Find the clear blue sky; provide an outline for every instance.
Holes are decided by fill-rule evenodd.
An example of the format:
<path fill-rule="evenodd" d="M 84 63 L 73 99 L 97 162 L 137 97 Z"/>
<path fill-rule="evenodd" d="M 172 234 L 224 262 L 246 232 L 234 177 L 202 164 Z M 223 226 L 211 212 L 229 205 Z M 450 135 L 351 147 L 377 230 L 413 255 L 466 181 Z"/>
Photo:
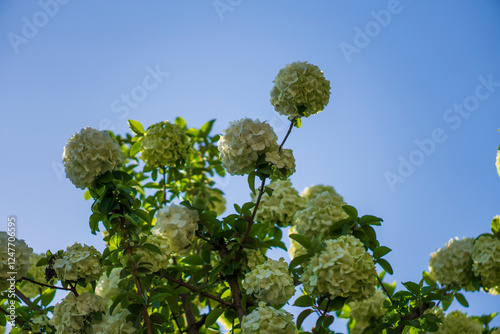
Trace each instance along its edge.
<path fill-rule="evenodd" d="M 11 1 L 0 2 L 0 102 L 2 118 L 1 215 L 0 229 L 5 229 L 8 215 L 17 215 L 19 236 L 38 252 L 62 249 L 76 241 L 104 248 L 99 238 L 89 234 L 88 222 L 91 203 L 83 200 L 83 192 L 66 180 L 60 168 L 62 150 L 68 138 L 83 127 L 110 128 L 122 134 L 128 131 L 126 120 L 131 117 L 146 125 L 183 116 L 192 127 L 216 117 L 215 132 L 221 132 L 230 121 L 246 117 L 269 120 L 282 139 L 288 122 L 269 105 L 269 94 L 275 74 L 286 64 L 298 60 L 318 64 L 333 87 L 330 103 L 324 112 L 304 120 L 302 129 L 294 129 L 286 147 L 294 149 L 298 169 L 291 179 L 297 189 L 320 183 L 331 185 L 362 214 L 380 215 L 385 220 L 378 233 L 383 244 L 394 250 L 388 257 L 394 267 L 396 281 L 418 280 L 422 271 L 427 269 L 429 254 L 454 237 L 474 237 L 489 230 L 490 219 L 500 213 L 500 182 L 494 163 L 500 138 L 500 4 L 496 1 L 290 1 L 225 0 L 213 1 L 72 1 L 54 6 L 55 1 Z M 472 316 L 500 310 L 500 297 L 479 293 L 467 293 Z M 249 199 L 244 176 L 219 181 L 230 203 L 243 203 Z"/>

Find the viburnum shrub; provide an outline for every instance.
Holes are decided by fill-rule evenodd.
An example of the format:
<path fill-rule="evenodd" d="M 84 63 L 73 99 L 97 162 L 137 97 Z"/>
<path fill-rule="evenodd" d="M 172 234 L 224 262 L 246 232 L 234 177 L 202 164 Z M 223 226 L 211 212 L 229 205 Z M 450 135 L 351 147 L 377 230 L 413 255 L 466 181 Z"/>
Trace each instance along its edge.
<path fill-rule="evenodd" d="M 213 119 L 198 129 L 189 127 L 182 118 L 152 124 L 147 130 L 138 121 L 128 120 L 132 134 L 122 135 L 86 128 L 72 136 L 64 149 L 63 160 L 68 179 L 78 188 L 86 189 L 83 198 L 93 201 L 89 215 L 90 233 L 103 236 L 105 247 L 102 253 L 93 247 L 77 243 L 69 244 L 66 250 L 35 255 L 29 246 L 10 232 L 0 232 L 0 273 L 2 293 L 0 325 L 5 327 L 11 307 L 15 308 L 17 316 L 11 333 L 220 333 L 334 333 L 329 329 L 336 318 L 347 318 L 349 333 L 499 333 L 488 325 L 496 314 L 472 317 L 457 311 L 445 314 L 453 300 L 469 306 L 461 290 L 500 293 L 500 218 L 495 216 L 491 224 L 491 233 L 472 238 L 454 239 L 431 255 L 428 271 L 415 281 L 404 282 L 397 291 L 395 283 L 383 282 L 385 275 L 394 273 L 384 256 L 392 250 L 380 244 L 374 227 L 380 226 L 383 219 L 370 215 L 362 215 L 329 185 L 315 185 L 298 192 L 289 179 L 296 167 L 292 150 L 283 146 L 293 129 L 302 127 L 302 119 L 318 114 L 330 101 L 330 83 L 318 67 L 306 62 L 294 62 L 278 72 L 271 94 L 271 102 L 276 111 L 289 119 L 290 127 L 281 141 L 267 122 L 248 118 L 232 121 L 220 135 L 212 135 Z M 247 177 L 250 191 L 249 202 L 234 206 L 234 213 L 226 214 L 226 202 L 223 191 L 216 188 L 214 174 L 224 177 L 226 172 Z M 291 262 L 267 258 L 270 248 L 280 248 L 291 253 Z M 304 308 L 296 317 L 282 309 L 294 294 L 299 294 L 293 305 Z M 304 320 L 314 313 L 317 323 L 311 328 L 303 328 Z M 287 229 L 292 246 L 288 250 L 283 240 L 283 229 Z M 59 303 L 53 302 L 56 289 L 67 293 Z M 15 245 L 15 255 L 8 252 L 8 243 Z M 500 171 L 500 156 L 498 152 L 497 167 Z M 15 265 L 7 263 L 14 256 Z"/>

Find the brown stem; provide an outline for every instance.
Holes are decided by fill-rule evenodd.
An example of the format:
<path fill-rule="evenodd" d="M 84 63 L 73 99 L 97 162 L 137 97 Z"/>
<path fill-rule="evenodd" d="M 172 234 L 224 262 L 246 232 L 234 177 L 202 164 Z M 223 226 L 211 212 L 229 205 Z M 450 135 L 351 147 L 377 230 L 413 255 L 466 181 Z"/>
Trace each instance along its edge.
<path fill-rule="evenodd" d="M 164 166 L 161 167 L 163 174 L 163 189 L 164 200 L 163 198 L 162 206 L 166 204 L 167 202 L 166 182 L 166 167 Z"/>
<path fill-rule="evenodd" d="M 279 151 L 281 150 L 284 144 L 291 132 L 293 128 L 293 122 L 291 122 L 290 126 L 286 134 L 284 139 L 279 147 L 279 148 L 278 152 Z"/>
<path fill-rule="evenodd" d="M 201 295 L 214 300 L 226 306 L 230 307 L 234 307 L 234 305 L 218 297 L 207 292 L 201 290 L 201 291 L 197 288 L 183 281 L 170 276 L 165 274 L 164 277 L 169 280 L 187 288 L 192 291 L 200 294 Z"/>
<path fill-rule="evenodd" d="M 186 302 L 188 301 L 189 295 L 190 294 L 186 293 L 181 295 L 181 299 L 184 307 L 186 323 L 187 323 L 187 333 L 192 334 L 199 334 L 199 331 L 196 325 L 196 319 L 194 315 L 193 309 L 191 304 Z"/>
<path fill-rule="evenodd" d="M 24 322 L 15 318 L 14 320 L 16 324 L 17 325 L 21 327 L 24 326 Z M 10 316 L 10 313 L 1 307 L 0 306 L 0 311 L 3 313 L 8 317 Z"/>
<path fill-rule="evenodd" d="M 242 239 L 240 249 L 240 254 L 243 249 L 250 232 L 252 225 L 253 225 L 257 210 L 264 192 L 266 177 L 263 177 L 261 185 L 259 189 L 259 193 L 250 219 L 249 224 Z"/>
<path fill-rule="evenodd" d="M 242 297 L 237 275 L 232 275 L 226 276 L 227 281 L 229 284 L 231 292 L 233 299 L 233 305 L 241 324 L 245 312 L 242 305 Z M 228 256 L 228 251 L 226 246 L 224 243 L 223 239 L 221 239 L 219 245 L 219 252 L 222 259 Z"/>
<path fill-rule="evenodd" d="M 50 288 L 62 290 L 70 291 L 72 290 L 67 288 L 55 286 L 38 282 L 26 277 L 22 277 L 21 280 L 25 280 L 38 285 Z"/>
<path fill-rule="evenodd" d="M 31 309 L 33 304 L 31 300 L 19 290 L 18 290 L 16 286 L 15 290 L 15 294 Z M 35 309 L 38 310 L 40 310 L 40 306 L 39 308 L 36 304 L 35 307 Z"/>

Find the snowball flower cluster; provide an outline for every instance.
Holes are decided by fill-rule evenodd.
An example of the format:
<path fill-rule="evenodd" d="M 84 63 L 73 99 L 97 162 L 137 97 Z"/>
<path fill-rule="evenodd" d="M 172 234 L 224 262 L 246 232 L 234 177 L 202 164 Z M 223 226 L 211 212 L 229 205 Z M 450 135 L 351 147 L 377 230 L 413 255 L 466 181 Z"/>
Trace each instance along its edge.
<path fill-rule="evenodd" d="M 265 157 L 265 161 L 273 164 L 273 168 L 274 172 L 270 177 L 273 179 L 285 179 L 292 175 L 296 171 L 295 159 L 293 155 L 293 150 L 289 149 L 283 149 L 279 150 L 266 152 Z"/>
<path fill-rule="evenodd" d="M 107 132 L 96 130 L 88 126 L 72 136 L 68 141 L 63 152 L 63 161 L 67 178 L 78 188 L 84 189 L 92 184 L 96 177 L 106 172 L 119 169 L 123 163 L 125 156 L 117 142 Z"/>
<path fill-rule="evenodd" d="M 387 298 L 385 294 L 382 290 L 376 290 L 373 296 L 363 300 L 358 301 L 354 301 L 349 304 L 351 310 L 350 313 L 354 320 L 355 318 L 355 323 L 354 327 L 350 329 L 349 334 L 362 334 L 365 328 L 369 326 L 371 319 L 377 319 L 383 315 L 386 311 L 383 307 L 383 303 Z"/>
<path fill-rule="evenodd" d="M 244 251 L 245 252 L 247 257 L 246 264 L 250 270 L 251 270 L 255 269 L 258 265 L 260 265 L 267 261 L 264 255 L 259 248 L 256 250 L 245 248 Z"/>
<path fill-rule="evenodd" d="M 122 310 L 115 309 L 112 316 L 107 314 L 103 316 L 102 321 L 93 324 L 92 329 L 94 334 L 132 334 L 137 332 L 137 329 L 135 329 L 132 322 L 126 320 L 126 317 L 131 313 L 126 309 L 120 309 Z"/>
<path fill-rule="evenodd" d="M 486 236 L 480 236 L 475 242 L 472 250 L 473 270 L 475 275 L 480 277 L 481 286 L 487 290 L 493 290 L 497 291 L 500 287 L 500 239 L 496 237 L 484 235 Z"/>
<path fill-rule="evenodd" d="M 162 235 L 148 235 L 146 242 L 147 243 L 157 246 L 161 250 L 161 254 L 158 253 L 146 248 L 140 248 L 136 249 L 135 253 L 141 256 L 141 258 L 138 264 L 144 263 L 148 263 L 147 267 L 154 273 L 162 269 L 166 269 L 170 265 L 170 260 L 169 256 L 172 252 L 170 245 L 171 239 L 167 238 Z"/>
<path fill-rule="evenodd" d="M 90 331 L 92 327 L 91 318 L 97 312 L 106 312 L 107 306 L 107 300 L 92 293 L 86 292 L 76 297 L 73 293 L 69 293 L 61 302 L 55 306 L 53 314 L 52 322 L 56 329 L 57 333 L 71 334 L 74 333 L 85 333 Z"/>
<path fill-rule="evenodd" d="M 456 334 L 460 333 L 475 334 L 482 334 L 482 326 L 479 322 L 474 319 L 469 317 L 465 314 L 459 311 L 454 311 L 447 314 L 439 328 L 435 333 L 440 334 Z"/>
<path fill-rule="evenodd" d="M 342 203 L 344 202 L 343 197 L 338 194 L 332 186 L 324 185 L 319 184 L 321 185 L 315 185 L 310 187 L 306 187 L 301 193 L 301 196 L 305 199 L 306 203 L 315 198 L 319 195 L 326 191 L 327 192 L 337 199 L 337 202 Z"/>
<path fill-rule="evenodd" d="M 332 298 L 339 296 L 346 298 L 350 301 L 358 300 L 370 297 L 375 293 L 375 286 L 377 277 L 372 256 L 366 252 L 362 243 L 355 237 L 348 235 L 344 235 L 337 239 L 325 241 L 326 247 L 317 254 L 311 258 L 310 262 L 306 264 L 304 273 L 301 279 L 303 283 L 305 292 L 314 296 L 318 296 L 329 292 Z"/>
<path fill-rule="evenodd" d="M 28 271 L 25 276 L 34 280 L 41 283 L 46 283 L 45 274 L 45 266 L 36 267 L 36 264 L 41 258 L 46 256 L 40 254 L 32 253 L 29 257 L 30 266 Z M 29 298 L 33 298 L 39 295 L 48 288 L 32 283 L 28 281 L 24 281 L 26 282 L 18 288 L 22 293 Z"/>
<path fill-rule="evenodd" d="M 5 232 L 1 231 L 0 234 L 0 290 L 3 291 L 10 287 L 10 282 L 6 280 L 12 277 L 12 272 L 16 272 L 16 281 L 20 279 L 27 274 L 30 267 L 30 256 L 33 251 L 23 240 L 10 236 Z M 13 263 L 12 258 L 16 259 Z"/>
<path fill-rule="evenodd" d="M 277 136 L 271 126 L 265 122 L 246 118 L 238 121 L 231 122 L 227 129 L 223 130 L 223 134 L 218 142 L 218 148 L 220 153 L 220 157 L 224 167 L 231 175 L 243 175 L 251 172 L 255 170 L 257 161 L 259 156 L 267 152 L 277 150 L 278 146 L 277 141 Z"/>
<path fill-rule="evenodd" d="M 303 199 L 293 187 L 291 181 L 287 179 L 288 180 L 279 180 L 268 185 L 274 190 L 270 197 L 266 192 L 261 198 L 260 205 L 256 216 L 256 220 L 263 223 L 270 223 L 273 225 L 277 224 L 283 228 L 292 224 L 295 213 L 300 209 L 304 208 L 305 204 Z"/>
<path fill-rule="evenodd" d="M 304 116 L 307 117 L 322 111 L 329 101 L 330 95 L 330 82 L 326 80 L 322 71 L 315 65 L 305 62 L 295 62 L 285 66 L 285 68 L 281 69 L 273 82 L 275 84 L 271 91 L 271 103 L 278 113 L 289 117 L 290 119 Z"/>
<path fill-rule="evenodd" d="M 66 281 L 77 281 L 81 279 L 85 279 L 85 283 L 89 283 L 98 279 L 101 275 L 102 271 L 102 267 L 100 263 L 101 254 L 92 246 L 82 245 L 76 242 L 74 245 L 67 247 L 67 249 L 60 258 L 55 261 L 53 267 L 55 270 L 59 279 Z"/>
<path fill-rule="evenodd" d="M 432 253 L 429 263 L 429 268 L 431 277 L 443 285 L 453 285 L 471 291 L 475 290 L 472 285 L 472 281 L 474 276 L 471 265 L 472 259 L 471 255 L 474 239 L 470 238 L 464 238 L 460 240 L 456 237 L 448 241 L 445 246 Z"/>
<path fill-rule="evenodd" d="M 272 307 L 268 306 L 263 302 L 259 302 L 259 306 L 252 312 L 248 315 L 243 317 L 241 325 L 241 332 L 244 334 L 296 334 L 296 328 L 293 322 L 293 315 L 283 310 L 278 310 Z"/>
<path fill-rule="evenodd" d="M 190 146 L 188 138 L 182 129 L 182 128 L 175 124 L 165 121 L 151 125 L 146 132 L 141 140 L 141 150 L 142 148 L 141 158 L 147 165 L 156 167 L 165 166 L 174 166 L 180 161 L 188 158 Z"/>
<path fill-rule="evenodd" d="M 119 268 L 113 268 L 110 273 L 109 276 L 104 272 L 97 283 L 95 290 L 96 295 L 104 298 L 114 300 L 122 290 L 118 286 L 120 279 L 119 277 L 121 269 Z"/>
<path fill-rule="evenodd" d="M 295 288 L 293 280 L 288 271 L 288 265 L 282 257 L 279 261 L 269 259 L 263 264 L 259 265 L 254 269 L 245 275 L 243 283 L 243 287 L 248 294 L 253 294 L 260 300 L 272 305 L 278 305 L 286 303 L 295 293 Z"/>
<path fill-rule="evenodd" d="M 197 211 L 180 205 L 172 204 L 160 209 L 157 213 L 157 218 L 156 225 L 152 230 L 153 235 L 161 235 L 167 239 L 171 249 L 174 252 L 180 252 L 189 247 L 192 240 L 198 227 L 197 223 L 199 219 L 199 216 Z"/>
<path fill-rule="evenodd" d="M 347 218 L 347 214 L 343 211 L 342 206 L 345 205 L 341 196 L 326 191 L 309 201 L 306 208 L 303 210 L 297 211 L 295 215 L 295 222 L 298 233 L 310 238 L 321 233 L 326 233 L 333 224 L 339 220 Z"/>

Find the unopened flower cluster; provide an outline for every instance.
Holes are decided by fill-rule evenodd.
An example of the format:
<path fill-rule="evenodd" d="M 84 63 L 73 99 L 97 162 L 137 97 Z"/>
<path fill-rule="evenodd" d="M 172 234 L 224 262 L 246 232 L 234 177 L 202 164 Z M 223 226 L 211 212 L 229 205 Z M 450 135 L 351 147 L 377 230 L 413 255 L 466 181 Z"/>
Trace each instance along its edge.
<path fill-rule="evenodd" d="M 259 302 L 259 306 L 252 312 L 248 315 L 243 317 L 241 325 L 241 332 L 244 334 L 296 334 L 296 328 L 293 322 L 293 315 L 283 310 L 278 310 L 272 307 L 268 306 L 263 302 Z"/>
<path fill-rule="evenodd" d="M 106 272 L 104 272 L 97 283 L 95 291 L 96 295 L 108 299 L 115 299 L 116 295 L 117 297 L 122 290 L 117 286 L 121 279 L 119 277 L 121 269 L 119 268 L 113 268 L 110 273 L 108 278 Z"/>
<path fill-rule="evenodd" d="M 8 288 L 10 283 L 6 280 L 12 276 L 12 272 L 16 272 L 16 280 L 19 280 L 26 275 L 30 267 L 30 256 L 33 251 L 33 249 L 26 244 L 25 241 L 17 238 L 13 241 L 9 239 L 9 235 L 5 232 L 1 231 L 0 234 L 0 243 L 1 247 L 0 252 L 0 290 L 2 291 Z M 12 262 L 12 258 L 16 259 L 14 263 Z M 14 268 L 9 267 L 14 265 Z M 9 255 L 9 248 L 11 253 Z"/>
<path fill-rule="evenodd" d="M 289 149 L 277 149 L 273 151 L 266 152 L 265 157 L 265 161 L 270 162 L 273 166 L 273 173 L 270 177 L 273 179 L 285 179 L 291 176 L 295 171 L 296 164 L 295 163 L 295 159 L 293 155 L 293 150 Z M 284 173 L 281 172 L 284 170 Z"/>
<path fill-rule="evenodd" d="M 102 268 L 100 261 L 101 254 L 92 246 L 82 245 L 76 242 L 74 245 L 67 247 L 67 249 L 60 258 L 55 261 L 53 266 L 60 280 L 69 281 L 77 281 L 81 279 L 85 279 L 85 283 L 89 283 L 96 280 L 101 276 Z"/>
<path fill-rule="evenodd" d="M 167 239 L 171 249 L 174 252 L 181 252 L 190 246 L 191 241 L 194 237 L 198 227 L 197 223 L 199 219 L 199 216 L 197 211 L 180 205 L 172 204 L 161 209 L 157 213 L 157 218 L 156 225 L 152 230 L 153 235 L 161 235 Z"/>
<path fill-rule="evenodd" d="M 479 322 L 463 313 L 459 311 L 454 311 L 447 314 L 444 319 L 437 332 L 434 333 L 441 334 L 456 334 L 460 333 L 475 334 L 482 334 L 482 326 Z"/>
<path fill-rule="evenodd" d="M 92 184 L 96 177 L 106 172 L 119 169 L 123 163 L 125 157 L 118 143 L 106 132 L 87 127 L 72 136 L 69 140 L 64 148 L 63 155 L 63 161 L 67 178 L 78 188 L 84 189 Z"/>
<path fill-rule="evenodd" d="M 46 283 L 45 274 L 45 266 L 36 267 L 36 263 L 44 256 L 41 254 L 32 253 L 29 257 L 30 266 L 28 271 L 25 276 L 34 280 L 41 283 Z M 39 295 L 48 288 L 44 287 L 37 284 L 32 283 L 28 281 L 24 281 L 26 282 L 19 288 L 22 293 L 29 298 L 33 298 Z"/>
<path fill-rule="evenodd" d="M 161 254 L 158 253 L 150 249 L 143 247 L 139 247 L 134 250 L 135 254 L 139 255 L 140 259 L 137 265 L 143 265 L 149 269 L 153 273 L 157 272 L 162 269 L 166 269 L 170 264 L 170 257 L 169 257 L 172 252 L 170 245 L 170 239 L 166 237 L 162 233 L 157 235 L 149 235 L 147 238 L 146 243 L 156 246 L 161 250 Z M 127 265 L 128 257 L 123 257 L 121 261 L 123 266 Z"/>
<path fill-rule="evenodd" d="M 278 305 L 286 303 L 295 293 L 295 288 L 293 280 L 288 271 L 288 264 L 281 257 L 279 261 L 268 259 L 265 263 L 260 265 L 245 275 L 243 283 L 243 287 L 248 294 L 253 294 L 260 300 L 272 305 Z"/>
<path fill-rule="evenodd" d="M 354 327 L 350 329 L 349 334 L 362 334 L 365 328 L 368 327 L 371 319 L 377 319 L 383 315 L 386 311 L 383 307 L 383 303 L 387 297 L 382 290 L 376 290 L 373 296 L 363 300 L 355 301 L 349 304 L 351 310 L 350 313 L 352 317 L 355 321 Z"/>
<path fill-rule="evenodd" d="M 115 309 L 112 316 L 107 314 L 102 317 L 102 321 L 93 324 L 92 329 L 94 334 L 132 334 L 137 332 L 137 329 L 134 327 L 132 322 L 126 320 L 126 318 L 130 313 L 127 309 L 123 309 L 119 310 Z"/>
<path fill-rule="evenodd" d="M 256 250 L 245 248 L 244 251 L 245 252 L 247 257 L 246 264 L 251 271 L 253 269 L 267 261 L 264 255 L 259 248 Z"/>
<path fill-rule="evenodd" d="M 62 302 L 56 305 L 53 314 L 52 322 L 58 333 L 70 334 L 75 333 L 84 333 L 89 332 L 93 325 L 91 322 L 92 316 L 97 312 L 106 312 L 107 306 L 108 305 L 107 300 L 92 293 L 88 292 L 81 294 L 77 297 L 72 293 L 69 293 L 62 301 Z"/>
<path fill-rule="evenodd" d="M 295 118 L 304 116 L 307 117 L 322 111 L 329 101 L 330 95 L 330 82 L 326 80 L 322 71 L 315 65 L 305 62 L 295 62 L 285 66 L 285 68 L 281 69 L 273 82 L 275 84 L 271 91 L 271 103 L 277 112 L 290 118 Z"/>
<path fill-rule="evenodd" d="M 328 192 L 324 192 L 310 200 L 305 209 L 296 212 L 295 217 L 295 223 L 297 227 L 297 232 L 300 234 L 310 238 L 321 233 L 326 233 L 334 223 L 342 219 L 347 218 L 347 214 L 343 211 L 342 206 L 345 205 L 341 196 Z"/>
<path fill-rule="evenodd" d="M 474 276 L 471 265 L 472 259 L 471 255 L 474 239 L 468 238 L 459 239 L 456 237 L 448 241 L 445 246 L 432 253 L 429 263 L 430 274 L 433 279 L 436 280 L 443 285 L 454 285 L 460 288 L 463 288 L 469 291 L 473 291 L 472 281 Z"/>
<path fill-rule="evenodd" d="M 142 148 L 141 158 L 148 165 L 157 167 L 164 166 L 174 166 L 181 160 L 186 160 L 189 156 L 189 151 L 190 147 L 188 138 L 182 129 L 177 125 L 164 121 L 152 125 L 148 129 L 141 140 L 141 150 Z"/>
<path fill-rule="evenodd" d="M 231 122 L 227 129 L 223 130 L 223 134 L 218 142 L 218 147 L 220 154 L 220 158 L 225 169 L 232 175 L 242 175 L 247 174 L 255 170 L 257 161 L 259 156 L 268 152 L 277 150 L 278 146 L 277 141 L 277 136 L 271 126 L 265 122 L 246 118 L 238 121 Z"/>
<path fill-rule="evenodd" d="M 376 273 L 372 256 L 366 252 L 362 243 L 355 237 L 348 235 L 332 240 L 325 241 L 326 247 L 317 254 L 311 258 L 310 262 L 306 265 L 302 280 L 306 292 L 311 295 L 318 296 L 329 292 L 333 298 L 340 296 L 346 298 L 350 301 L 358 300 L 370 297 L 374 294 L 377 274 Z"/>
<path fill-rule="evenodd" d="M 266 193 L 261 198 L 259 209 L 257 213 L 256 220 L 263 223 L 270 223 L 274 225 L 277 224 L 280 226 L 285 227 L 291 225 L 293 221 L 293 218 L 296 212 L 304 207 L 304 201 L 297 191 L 294 189 L 290 180 L 281 180 L 272 183 L 268 186 L 274 190 L 271 197 Z"/>
<path fill-rule="evenodd" d="M 342 203 L 344 202 L 343 197 L 338 194 L 332 186 L 324 185 L 319 184 L 321 185 L 315 185 L 310 187 L 306 187 L 300 194 L 305 200 L 307 204 L 310 200 L 317 198 L 316 197 L 324 192 L 328 192 L 328 193 L 332 194 L 333 197 L 335 197 L 337 202 Z"/>
<path fill-rule="evenodd" d="M 491 289 L 498 291 L 500 287 L 500 239 L 492 236 L 480 236 L 475 242 L 472 250 L 473 270 L 475 275 L 480 277 L 481 286 L 487 290 Z"/>

